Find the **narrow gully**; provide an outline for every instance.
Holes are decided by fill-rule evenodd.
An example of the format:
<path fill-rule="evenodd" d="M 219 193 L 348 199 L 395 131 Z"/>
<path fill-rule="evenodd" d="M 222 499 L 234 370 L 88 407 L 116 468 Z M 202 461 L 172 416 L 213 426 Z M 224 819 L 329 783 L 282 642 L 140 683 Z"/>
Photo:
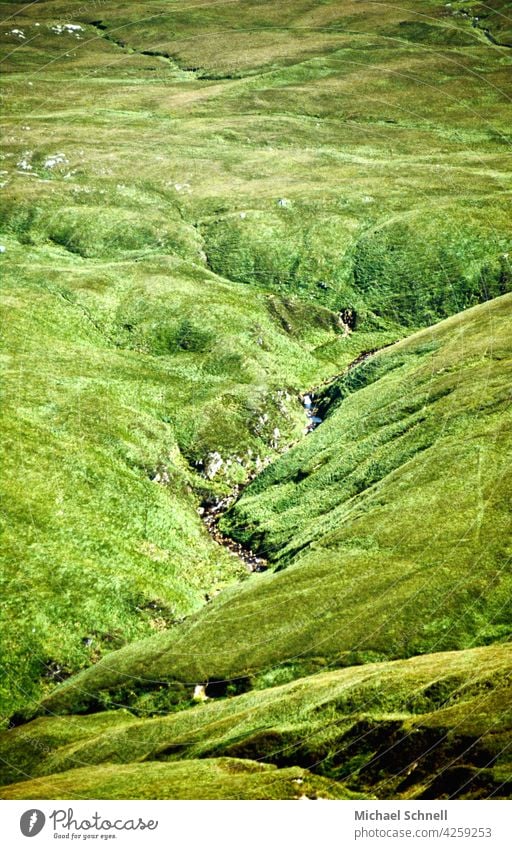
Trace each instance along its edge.
<path fill-rule="evenodd" d="M 237 484 L 230 493 L 219 499 L 206 499 L 199 508 L 198 511 L 212 539 L 242 561 L 248 572 L 265 572 L 268 568 L 268 561 L 250 549 L 222 533 L 219 528 L 219 523 L 222 517 L 232 505 L 237 502 L 243 491 L 261 472 L 253 472 L 243 484 Z M 377 353 L 390 346 L 390 344 L 359 354 L 342 372 L 336 374 L 298 396 L 304 408 L 306 419 L 303 435 L 307 435 L 316 429 L 324 421 L 318 414 L 318 408 L 315 404 L 315 398 L 319 390 L 330 385 L 364 362 Z M 294 442 L 284 449 L 281 456 L 293 448 L 299 442 Z"/>

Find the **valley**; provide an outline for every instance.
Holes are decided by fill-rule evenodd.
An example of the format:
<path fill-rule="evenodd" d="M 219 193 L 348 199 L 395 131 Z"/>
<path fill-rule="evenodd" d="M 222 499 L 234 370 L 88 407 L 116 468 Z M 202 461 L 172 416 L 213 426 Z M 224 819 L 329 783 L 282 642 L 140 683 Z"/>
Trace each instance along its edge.
<path fill-rule="evenodd" d="M 2 2 L 0 20 L 3 79 L 0 240 L 2 284 L 2 545 L 0 634 L 0 798 L 344 799 L 504 798 L 510 795 L 512 344 L 511 11 L 505 0 L 408 0 L 394 5 L 378 0 L 156 0 L 144 3 Z"/>

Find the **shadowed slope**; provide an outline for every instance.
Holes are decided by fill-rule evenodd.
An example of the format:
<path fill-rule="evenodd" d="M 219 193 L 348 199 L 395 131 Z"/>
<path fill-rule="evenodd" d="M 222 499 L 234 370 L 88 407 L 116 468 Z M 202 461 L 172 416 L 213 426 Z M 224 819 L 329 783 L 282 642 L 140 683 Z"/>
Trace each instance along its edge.
<path fill-rule="evenodd" d="M 27 775 L 36 780 L 25 788 L 28 794 L 44 786 L 43 775 L 59 789 L 79 775 L 92 775 L 92 768 L 109 764 L 113 776 L 122 784 L 125 764 L 155 763 L 224 757 L 255 759 L 282 767 L 301 766 L 347 785 L 354 793 L 401 796 L 461 795 L 469 798 L 493 792 L 502 797 L 509 791 L 501 784 L 511 763 L 507 743 L 511 728 L 510 698 L 512 649 L 507 645 L 422 656 L 389 663 L 374 663 L 312 675 L 289 684 L 276 686 L 227 699 L 214 700 L 176 714 L 143 720 L 122 711 L 77 717 L 44 717 L 0 735 L 0 783 L 16 782 Z M 22 784 L 0 791 L 7 798 L 22 792 Z"/>

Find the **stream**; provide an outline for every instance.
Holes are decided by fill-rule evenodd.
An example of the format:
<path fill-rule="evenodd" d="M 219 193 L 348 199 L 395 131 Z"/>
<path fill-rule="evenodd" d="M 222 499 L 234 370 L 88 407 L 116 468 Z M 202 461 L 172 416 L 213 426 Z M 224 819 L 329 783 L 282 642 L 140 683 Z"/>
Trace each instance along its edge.
<path fill-rule="evenodd" d="M 250 573 L 267 571 L 268 566 L 267 560 L 236 541 L 222 534 L 219 528 L 219 523 L 222 517 L 227 511 L 240 497 L 243 491 L 257 476 L 260 472 L 255 470 L 243 484 L 237 484 L 230 493 L 218 499 L 206 499 L 200 507 L 198 511 L 212 539 L 239 559 Z M 326 379 L 316 386 L 299 395 L 298 398 L 304 408 L 305 420 L 303 435 L 307 435 L 316 429 L 324 421 L 318 414 L 318 408 L 315 404 L 315 398 L 319 391 L 345 376 L 349 372 L 378 352 L 387 346 L 362 353 L 355 359 L 341 372 L 331 377 Z M 295 446 L 297 441 L 284 448 L 282 455 Z"/>

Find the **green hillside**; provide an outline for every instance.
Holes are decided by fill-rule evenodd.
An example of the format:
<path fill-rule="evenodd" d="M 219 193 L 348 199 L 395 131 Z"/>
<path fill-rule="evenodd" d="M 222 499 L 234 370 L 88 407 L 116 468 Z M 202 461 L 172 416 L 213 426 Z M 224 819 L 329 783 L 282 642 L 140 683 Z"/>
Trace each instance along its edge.
<path fill-rule="evenodd" d="M 27 4 L 0 1 L 0 41 L 3 75 L 0 247 L 2 282 L 2 563 L 0 575 L 0 726 L 13 741 L 29 718 L 52 710 L 80 729 L 89 710 L 95 739 L 104 721 L 142 730 L 157 715 L 170 723 L 247 701 L 272 725 L 267 699 L 299 679 L 305 717 L 289 714 L 294 747 L 315 721 L 306 707 L 322 675 L 343 675 L 418 655 L 471 651 L 481 646 L 501 659 L 510 630 L 510 421 L 512 246 L 510 175 L 510 17 L 505 0 L 389 3 L 345 0 L 223 0 L 205 5 L 203 0 L 76 4 L 56 0 Z M 103 778 L 71 760 L 62 771 L 62 796 L 157 794 L 186 799 L 195 783 L 221 798 L 295 798 L 302 780 L 308 796 L 386 795 L 375 776 L 346 783 L 342 764 L 320 771 L 306 758 L 266 761 L 266 742 L 252 743 L 251 728 L 246 750 L 213 745 L 185 754 L 186 762 L 136 768 L 122 756 L 123 777 L 106 763 Z M 236 501 L 220 522 L 221 532 L 268 561 L 266 574 L 250 574 L 242 560 L 205 527 L 203 511 L 232 496 Z M 323 424 L 304 439 L 303 393 L 313 390 Z M 22 779 L 49 775 L 39 746 Z M 203 685 L 216 704 L 194 705 L 194 686 Z M 425 771 L 410 793 L 438 792 Z M 44 785 L 11 790 L 44 798 Z M 488 786 L 500 786 L 498 760 Z M 477 652 L 475 675 L 487 664 Z M 353 711 L 365 712 L 356 693 Z"/>
<path fill-rule="evenodd" d="M 232 681 L 232 689 L 271 685 L 332 664 L 337 666 L 486 644 L 510 635 L 511 570 L 510 565 L 511 430 L 510 379 L 512 368 L 511 297 L 506 295 L 396 344 L 349 374 L 354 384 L 359 371 L 375 378 L 350 394 L 314 433 L 259 475 L 223 522 L 235 534 L 240 528 L 265 545 L 264 552 L 279 563 L 276 569 L 229 589 L 176 629 L 126 647 L 58 688 L 44 703 L 50 711 L 84 710 L 108 693 L 114 703 L 137 705 L 141 692 L 155 689 L 155 682 L 176 680 L 184 684 L 217 680 Z"/>
<path fill-rule="evenodd" d="M 3 658 L 9 662 L 23 704 L 39 676 L 51 682 L 133 638 L 164 629 L 204 603 L 205 595 L 246 574 L 240 563 L 209 539 L 196 508 L 210 490 L 222 491 L 270 455 L 273 428 L 279 422 L 283 440 L 299 437 L 303 417 L 295 393 L 288 390 L 327 372 L 326 365 L 315 356 L 315 342 L 337 338 L 330 312 L 317 308 L 301 340 L 282 331 L 264 295 L 233 291 L 208 272 L 162 258 L 124 266 L 120 284 L 116 264 L 84 265 L 51 248 L 23 248 L 11 243 L 4 261 L 5 363 L 3 418 L 5 537 Z M 208 481 L 196 465 L 216 450 L 226 461 L 216 480 Z M 158 350 L 157 334 L 168 346 L 177 336 L 176 354 Z M 300 308 L 282 306 L 282 314 L 295 324 Z M 129 319 L 140 335 L 137 345 L 127 341 Z M 209 302 L 200 306 L 205 285 Z M 257 332 L 265 338 L 264 348 L 257 343 Z"/>
<path fill-rule="evenodd" d="M 0 791 L 2 798 L 42 798 L 62 793 L 73 799 L 97 787 L 101 793 L 105 774 L 111 782 L 108 791 L 115 798 L 125 798 L 129 776 L 138 775 L 144 789 L 153 769 L 166 777 L 165 766 L 187 776 L 184 788 L 197 766 L 217 768 L 217 758 L 246 758 L 248 773 L 253 757 L 279 767 L 278 779 L 287 778 L 298 765 L 309 770 L 309 780 L 301 788 L 301 794 L 329 792 L 363 799 L 366 795 L 431 798 L 459 795 L 474 799 L 491 793 L 501 798 L 510 792 L 510 677 L 512 657 L 510 646 L 496 646 L 449 653 L 439 653 L 391 663 L 376 663 L 312 675 L 295 682 L 226 699 L 219 699 L 167 716 L 141 720 L 124 710 L 78 717 L 45 717 L 0 735 L 0 782 L 7 784 Z M 226 775 L 219 793 L 230 798 L 232 790 Z M 335 782 L 332 786 L 311 783 L 313 774 Z M 288 796 L 288 787 L 279 785 L 278 795 Z M 213 777 L 210 791 L 219 792 Z M 251 775 L 247 793 L 254 793 Z"/>
<path fill-rule="evenodd" d="M 270 765 L 239 759 L 220 758 L 169 764 L 157 763 L 134 764 L 119 768 L 109 765 L 92 770 L 78 769 L 47 779 L 36 779 L 4 788 L 2 799 L 47 799 L 56 797 L 70 799 L 155 799 L 233 800 L 318 799 L 341 799 L 354 797 L 339 784 L 317 777 L 300 768 L 276 769 Z"/>

